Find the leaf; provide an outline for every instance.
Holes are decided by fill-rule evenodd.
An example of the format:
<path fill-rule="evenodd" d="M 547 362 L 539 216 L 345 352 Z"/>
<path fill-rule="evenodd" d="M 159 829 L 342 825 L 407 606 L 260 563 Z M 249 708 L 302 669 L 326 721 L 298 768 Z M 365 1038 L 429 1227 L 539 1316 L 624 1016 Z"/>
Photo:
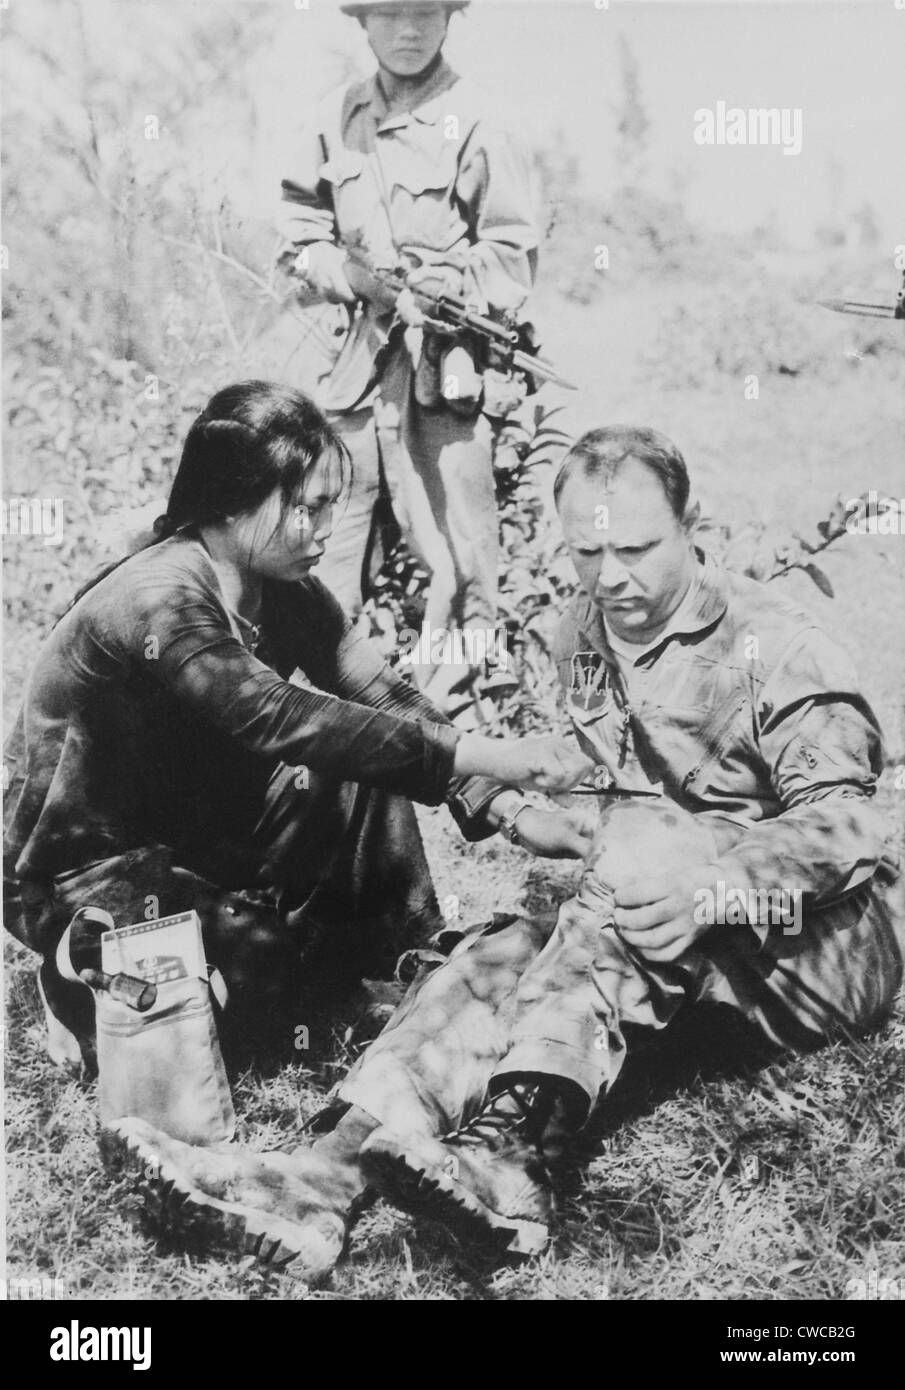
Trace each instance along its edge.
<path fill-rule="evenodd" d="M 867 504 L 869 500 L 869 493 L 863 493 L 856 499 L 846 500 L 840 495 L 835 502 L 827 520 L 830 530 L 834 533 L 841 533 L 845 528 L 846 522 L 852 511 L 852 502 L 862 502 Z"/>
<path fill-rule="evenodd" d="M 535 428 L 539 429 L 555 416 L 563 413 L 565 407 L 560 405 L 547 410 L 545 403 L 540 402 L 536 404 L 534 412 Z"/>
<path fill-rule="evenodd" d="M 835 598 L 834 590 L 829 579 L 819 567 L 812 563 L 808 563 L 801 567 L 809 576 L 821 592 L 829 598 Z"/>

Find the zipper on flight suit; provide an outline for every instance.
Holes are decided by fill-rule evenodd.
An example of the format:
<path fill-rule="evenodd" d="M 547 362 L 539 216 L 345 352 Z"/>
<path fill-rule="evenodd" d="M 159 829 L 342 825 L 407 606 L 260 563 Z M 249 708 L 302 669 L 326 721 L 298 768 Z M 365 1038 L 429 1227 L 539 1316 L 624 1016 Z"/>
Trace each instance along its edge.
<path fill-rule="evenodd" d="M 737 717 L 749 703 L 747 696 L 735 696 L 730 702 L 731 706 L 727 715 L 716 724 L 715 728 L 708 733 L 700 760 L 684 777 L 682 783 L 682 791 L 688 790 L 691 784 L 699 775 L 706 764 L 718 757 L 723 752 L 728 741 L 728 735 Z"/>

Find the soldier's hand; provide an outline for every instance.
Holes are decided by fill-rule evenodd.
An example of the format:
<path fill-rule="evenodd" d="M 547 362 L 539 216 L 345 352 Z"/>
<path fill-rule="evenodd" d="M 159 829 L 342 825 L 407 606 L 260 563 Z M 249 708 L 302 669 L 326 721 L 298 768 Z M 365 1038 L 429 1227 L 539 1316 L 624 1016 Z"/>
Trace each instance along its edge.
<path fill-rule="evenodd" d="M 395 305 L 396 313 L 408 327 L 417 328 L 422 327 L 425 322 L 425 317 L 416 300 L 413 291 L 407 287 L 399 294 Z"/>
<path fill-rule="evenodd" d="M 554 810 L 528 806 L 519 813 L 515 829 L 518 843 L 538 857 L 583 859 L 590 849 L 597 823 L 596 809 L 589 807 Z"/>
<path fill-rule="evenodd" d="M 460 738 L 456 751 L 455 772 L 462 775 L 487 775 L 508 786 L 554 794 L 567 792 L 589 774 L 594 765 L 576 746 L 562 738 L 550 736 L 532 737 L 519 740 L 494 739 L 474 734 L 465 734 Z"/>
<path fill-rule="evenodd" d="M 409 272 L 407 276 L 407 283 L 412 289 L 437 298 L 442 295 L 461 300 L 464 284 L 464 276 L 461 271 L 451 266 L 439 264 L 421 266 Z"/>
<path fill-rule="evenodd" d="M 355 304 L 357 297 L 349 283 L 345 271 L 346 254 L 332 242 L 317 242 L 305 248 L 298 257 L 296 264 L 299 273 L 320 297 L 331 303 Z"/>
<path fill-rule="evenodd" d="M 406 277 L 406 286 L 395 303 L 397 314 L 410 327 L 423 327 L 425 320 L 425 312 L 418 298 L 419 292 L 435 297 L 445 295 L 455 298 L 461 297 L 464 278 L 461 272 L 450 266 L 436 265 L 419 267 L 410 271 Z"/>

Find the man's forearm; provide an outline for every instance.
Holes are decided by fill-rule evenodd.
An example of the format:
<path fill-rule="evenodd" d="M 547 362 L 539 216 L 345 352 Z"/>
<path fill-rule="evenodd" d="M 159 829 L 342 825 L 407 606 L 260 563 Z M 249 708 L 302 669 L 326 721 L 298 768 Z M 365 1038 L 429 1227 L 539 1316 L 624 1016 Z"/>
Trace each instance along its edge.
<path fill-rule="evenodd" d="M 798 889 L 813 903 L 829 902 L 871 879 L 882 857 L 884 846 L 884 820 L 874 801 L 865 797 L 832 795 L 816 801 L 800 804 L 743 832 L 741 838 L 720 856 L 720 865 L 725 871 L 727 885 L 742 890 L 779 888 Z"/>

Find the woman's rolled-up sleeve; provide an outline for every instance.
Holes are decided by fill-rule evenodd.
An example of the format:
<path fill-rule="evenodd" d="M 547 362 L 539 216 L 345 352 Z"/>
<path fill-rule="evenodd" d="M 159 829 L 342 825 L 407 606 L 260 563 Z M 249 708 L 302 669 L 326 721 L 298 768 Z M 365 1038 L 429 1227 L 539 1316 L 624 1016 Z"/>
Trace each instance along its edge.
<path fill-rule="evenodd" d="M 457 736 L 451 728 L 398 715 L 288 683 L 247 650 L 233 633 L 213 593 L 187 582 L 180 592 L 159 584 L 142 586 L 133 593 L 132 659 L 146 666 L 148 672 L 182 702 L 246 748 L 266 758 L 394 792 L 433 806 L 443 801 L 452 775 Z"/>
<path fill-rule="evenodd" d="M 377 649 L 375 644 L 347 625 L 336 652 L 335 687 L 348 698 L 374 708 L 397 713 L 403 718 L 420 720 L 435 728 L 441 727 L 451 731 L 448 719 L 407 681 L 390 668 Z M 465 839 L 472 842 L 486 838 L 495 833 L 483 814 L 493 799 L 506 788 L 494 779 L 480 776 L 451 776 L 444 800 Z"/>

